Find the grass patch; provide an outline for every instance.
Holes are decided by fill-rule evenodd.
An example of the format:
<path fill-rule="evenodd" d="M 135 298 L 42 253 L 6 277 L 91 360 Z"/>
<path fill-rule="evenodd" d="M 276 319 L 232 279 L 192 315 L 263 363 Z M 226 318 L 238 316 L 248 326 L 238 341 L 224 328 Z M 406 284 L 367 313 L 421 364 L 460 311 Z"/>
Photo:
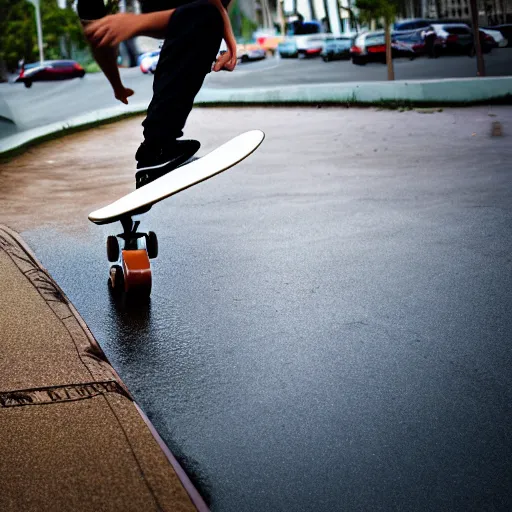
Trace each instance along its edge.
<path fill-rule="evenodd" d="M 94 61 L 91 61 L 84 64 L 83 63 L 84 70 L 85 68 L 86 73 L 96 73 L 101 72 L 101 69 L 98 64 Z"/>

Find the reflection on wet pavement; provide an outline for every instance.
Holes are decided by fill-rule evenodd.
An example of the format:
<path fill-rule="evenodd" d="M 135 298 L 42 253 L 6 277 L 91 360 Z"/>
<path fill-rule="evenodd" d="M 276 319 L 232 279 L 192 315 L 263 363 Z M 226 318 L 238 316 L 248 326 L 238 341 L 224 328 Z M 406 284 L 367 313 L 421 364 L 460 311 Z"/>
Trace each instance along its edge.
<path fill-rule="evenodd" d="M 75 305 L 119 373 L 158 430 L 211 501 L 212 511 L 311 510 L 416 510 L 428 503 L 431 510 L 467 510 L 469 502 L 483 508 L 510 508 L 512 497 L 508 476 L 512 454 L 508 436 L 512 384 L 510 367 L 512 211 L 511 175 L 507 167 L 512 148 L 506 137 L 490 137 L 491 121 L 501 121 L 505 130 L 512 120 L 512 109 L 452 109 L 434 113 L 334 109 L 196 109 L 186 136 L 201 139 L 204 153 L 244 129 L 262 128 L 268 136 L 260 149 L 238 167 L 155 206 L 141 221 L 159 234 L 160 254 L 153 265 L 154 289 L 149 303 L 135 307 L 114 303 L 107 290 L 106 236 L 119 226 L 94 226 L 86 220 L 88 212 L 133 188 L 132 155 L 139 141 L 140 120 L 132 120 L 42 146 L 8 164 L 0 173 L 3 222 L 24 231 L 23 236 Z M 46 163 L 60 153 L 59 165 Z"/>

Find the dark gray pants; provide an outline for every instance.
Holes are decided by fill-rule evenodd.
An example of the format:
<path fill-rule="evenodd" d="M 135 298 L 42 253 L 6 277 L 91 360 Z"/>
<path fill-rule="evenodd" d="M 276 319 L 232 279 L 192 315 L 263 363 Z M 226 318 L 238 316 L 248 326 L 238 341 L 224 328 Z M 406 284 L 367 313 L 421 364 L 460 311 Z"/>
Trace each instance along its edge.
<path fill-rule="evenodd" d="M 223 34 L 223 19 L 217 8 L 204 0 L 200 0 L 177 8 L 171 17 L 154 77 L 153 97 L 147 111 L 147 117 L 143 122 L 145 143 L 151 147 L 162 147 L 183 135 L 183 129 L 192 108 L 194 100 L 202 85 L 205 77 L 210 71 L 219 50 Z M 102 0 L 78 0 L 78 12 L 81 19 L 99 19 L 107 14 Z"/>
<path fill-rule="evenodd" d="M 146 118 L 143 123 L 145 140 L 152 145 L 154 141 L 163 144 L 182 136 L 185 123 L 193 105 L 194 100 L 202 85 L 205 77 L 210 72 L 220 47 L 223 34 L 223 23 L 221 15 L 216 7 L 203 1 L 186 5 L 177 9 L 171 17 L 155 74 L 153 88 L 153 97 L 148 109 Z"/>

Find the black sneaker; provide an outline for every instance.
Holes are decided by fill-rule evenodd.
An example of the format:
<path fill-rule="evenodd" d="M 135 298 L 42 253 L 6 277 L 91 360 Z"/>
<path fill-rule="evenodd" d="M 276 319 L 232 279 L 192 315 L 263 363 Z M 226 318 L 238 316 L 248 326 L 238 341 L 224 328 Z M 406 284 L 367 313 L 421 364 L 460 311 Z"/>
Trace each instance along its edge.
<path fill-rule="evenodd" d="M 191 158 L 200 149 L 200 143 L 195 140 L 176 140 L 168 147 L 157 149 L 151 147 L 145 142 L 142 143 L 137 152 L 135 157 L 137 161 L 136 184 L 137 189 L 157 179 L 181 165 Z"/>

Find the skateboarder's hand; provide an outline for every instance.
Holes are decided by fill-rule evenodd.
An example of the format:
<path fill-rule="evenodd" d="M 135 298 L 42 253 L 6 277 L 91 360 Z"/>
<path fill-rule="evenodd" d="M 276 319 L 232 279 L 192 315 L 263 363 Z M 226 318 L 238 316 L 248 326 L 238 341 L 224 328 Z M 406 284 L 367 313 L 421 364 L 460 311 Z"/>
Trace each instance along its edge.
<path fill-rule="evenodd" d="M 113 15 L 109 15 L 94 21 L 86 26 L 84 30 L 86 36 L 92 45 L 96 47 L 109 46 L 116 46 L 120 43 L 137 35 L 141 29 L 141 17 L 131 13 L 120 13 Z"/>
<path fill-rule="evenodd" d="M 118 89 L 114 91 L 115 97 L 117 99 L 123 103 L 128 105 L 128 98 L 134 94 L 134 91 L 131 89 L 123 86 Z"/>
<path fill-rule="evenodd" d="M 227 52 L 222 52 L 216 60 L 213 66 L 213 71 L 217 72 L 222 70 L 231 71 L 235 69 L 237 61 L 236 52 L 226 51 Z"/>

